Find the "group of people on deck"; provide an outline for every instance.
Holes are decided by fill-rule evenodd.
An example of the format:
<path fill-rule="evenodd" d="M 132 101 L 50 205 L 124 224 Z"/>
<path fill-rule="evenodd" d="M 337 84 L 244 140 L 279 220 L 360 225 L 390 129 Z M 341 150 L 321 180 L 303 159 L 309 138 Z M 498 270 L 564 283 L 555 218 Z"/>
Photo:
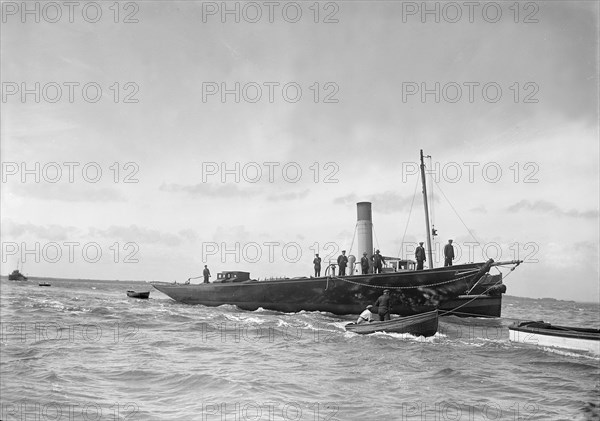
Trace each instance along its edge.
<path fill-rule="evenodd" d="M 378 249 L 372 257 L 370 261 L 366 252 L 364 252 L 361 261 L 361 270 L 362 274 L 368 274 L 371 260 L 373 263 L 373 273 L 382 273 L 383 265 L 386 261 Z M 338 276 L 345 276 L 349 260 L 346 254 L 346 250 L 342 250 L 342 254 L 338 256 L 337 260 L 338 268 Z M 321 277 L 321 264 L 322 260 L 317 252 L 313 261 L 315 277 Z"/>
<path fill-rule="evenodd" d="M 361 266 L 361 272 L 363 275 L 368 274 L 372 261 L 373 267 L 373 273 L 382 273 L 383 266 L 385 263 L 385 258 L 381 255 L 379 250 L 376 250 L 374 255 L 369 259 L 366 251 L 364 252 L 360 262 Z M 444 266 L 452 266 L 455 256 L 452 244 L 453 240 L 450 238 L 444 248 Z M 426 259 L 426 254 L 423 246 L 424 242 L 420 242 L 415 251 L 415 258 L 417 262 L 417 270 L 423 270 Z M 342 254 L 338 256 L 337 262 L 338 266 L 338 276 L 346 276 L 346 270 L 349 260 L 346 254 L 346 250 L 342 250 Z M 322 260 L 317 252 L 313 261 L 314 269 L 314 277 L 321 277 L 321 264 Z"/>
<path fill-rule="evenodd" d="M 444 248 L 444 266 L 452 266 L 454 258 L 455 258 L 454 249 L 452 245 L 453 241 L 450 238 Z M 424 242 L 419 242 L 419 246 L 415 249 L 415 258 L 417 262 L 417 270 L 423 270 L 426 259 L 425 250 L 423 246 Z"/>

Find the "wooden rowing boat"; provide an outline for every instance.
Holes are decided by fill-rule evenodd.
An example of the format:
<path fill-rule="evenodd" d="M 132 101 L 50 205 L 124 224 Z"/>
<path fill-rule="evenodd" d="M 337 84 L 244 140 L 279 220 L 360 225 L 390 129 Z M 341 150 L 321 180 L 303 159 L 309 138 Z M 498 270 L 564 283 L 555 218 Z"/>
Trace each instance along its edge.
<path fill-rule="evenodd" d="M 387 321 L 356 324 L 354 323 L 347 324 L 345 327 L 347 331 L 362 334 L 368 334 L 376 332 L 399 333 L 408 333 L 417 336 L 422 336 L 427 337 L 435 335 L 438 329 L 438 310 L 432 311 L 411 316 L 401 317 Z"/>
<path fill-rule="evenodd" d="M 149 291 L 141 292 L 137 292 L 132 290 L 128 290 L 127 292 L 127 296 L 133 298 L 144 299 L 148 299 L 149 297 L 150 292 Z"/>
<path fill-rule="evenodd" d="M 594 353 L 600 355 L 600 329 L 559 326 L 555 326 L 541 321 L 526 321 L 524 322 L 517 322 L 509 326 L 509 337 L 510 341 L 541 346 L 582 350 Z"/>

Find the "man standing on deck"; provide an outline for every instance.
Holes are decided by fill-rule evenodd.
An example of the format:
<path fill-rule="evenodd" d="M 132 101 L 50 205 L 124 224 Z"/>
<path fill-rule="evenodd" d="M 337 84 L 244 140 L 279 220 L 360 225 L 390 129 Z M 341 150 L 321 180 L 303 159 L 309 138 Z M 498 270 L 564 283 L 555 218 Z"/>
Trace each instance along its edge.
<path fill-rule="evenodd" d="M 382 273 L 382 266 L 384 262 L 385 264 L 385 260 L 381 254 L 380 256 L 380 251 L 376 250 L 375 254 L 373 256 L 373 261 L 374 267 L 373 272 L 376 273 Z"/>
<path fill-rule="evenodd" d="M 346 251 L 342 249 L 342 255 L 338 256 L 337 262 L 339 267 L 339 271 L 338 276 L 345 276 L 346 268 L 348 261 L 348 259 L 346 255 L 345 256 Z"/>
<path fill-rule="evenodd" d="M 204 279 L 204 283 L 209 283 L 210 272 L 206 264 L 204 267 L 203 273 Z"/>
<path fill-rule="evenodd" d="M 452 266 L 453 262 L 451 261 L 455 258 L 454 251 L 452 244 L 453 240 L 449 239 L 447 244 L 445 245 L 444 250 L 445 262 L 444 266 Z"/>
<path fill-rule="evenodd" d="M 369 268 L 369 260 L 367 256 L 367 251 L 363 252 L 363 256 L 361 259 L 361 267 L 362 273 L 363 275 L 368 274 Z"/>
<path fill-rule="evenodd" d="M 390 294 L 389 296 L 390 290 L 386 288 L 383 293 L 377 300 L 374 307 L 378 307 L 378 313 L 380 321 L 390 320 L 390 313 L 391 309 L 390 298 Z"/>
<path fill-rule="evenodd" d="M 415 253 L 415 257 L 417 261 L 417 270 L 423 270 L 424 266 L 424 262 L 426 259 L 425 250 L 423 246 L 424 242 L 419 242 L 419 246 L 416 248 Z"/>
<path fill-rule="evenodd" d="M 321 263 L 322 259 L 320 258 L 318 252 L 316 255 L 315 253 L 315 258 L 313 261 L 314 267 L 315 277 L 320 277 L 321 271 Z"/>

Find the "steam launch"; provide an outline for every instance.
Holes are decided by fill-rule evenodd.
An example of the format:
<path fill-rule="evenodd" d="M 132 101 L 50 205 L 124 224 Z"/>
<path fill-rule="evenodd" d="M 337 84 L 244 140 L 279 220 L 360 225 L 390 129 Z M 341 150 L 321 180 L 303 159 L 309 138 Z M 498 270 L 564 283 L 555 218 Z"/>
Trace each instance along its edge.
<path fill-rule="evenodd" d="M 385 288 L 390 290 L 393 302 L 392 313 L 404 316 L 417 314 L 438 309 L 441 315 L 452 314 L 459 316 L 481 316 L 500 317 L 501 311 L 502 293 L 506 290 L 500 275 L 489 275 L 490 269 L 495 266 L 518 265 L 522 261 L 495 262 L 491 259 L 486 262 L 474 263 L 421 270 L 416 270 L 414 261 L 384 256 L 386 264 L 381 273 L 374 273 L 373 262 L 373 238 L 372 207 L 370 202 L 358 202 L 357 207 L 357 234 L 358 254 L 366 253 L 369 261 L 369 269 L 364 275 L 359 264 L 355 269 L 352 264 L 346 273 L 336 276 L 335 265 L 330 265 L 325 272 L 325 276 L 313 278 L 308 277 L 259 281 L 251 278 L 248 272 L 228 271 L 220 272 L 213 283 L 189 284 L 152 283 L 155 288 L 180 303 L 216 306 L 225 304 L 234 305 L 244 310 L 256 310 L 260 308 L 284 312 L 321 311 L 337 314 L 358 314 L 369 304 L 375 302 Z"/>

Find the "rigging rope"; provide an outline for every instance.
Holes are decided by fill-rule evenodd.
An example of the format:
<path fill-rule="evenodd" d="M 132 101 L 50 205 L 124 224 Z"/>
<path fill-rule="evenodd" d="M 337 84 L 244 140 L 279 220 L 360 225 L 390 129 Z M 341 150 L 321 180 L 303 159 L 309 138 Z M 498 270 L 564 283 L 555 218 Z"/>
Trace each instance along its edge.
<path fill-rule="evenodd" d="M 348 254 L 349 256 L 352 252 L 354 241 L 355 240 L 358 226 L 358 221 L 355 226 L 355 229 L 351 244 L 349 250 Z"/>
<path fill-rule="evenodd" d="M 376 233 L 374 224 L 372 222 L 372 227 L 373 235 L 374 235 L 377 246 L 376 249 L 380 249 L 380 248 L 378 240 Z M 371 250 L 371 253 L 373 253 L 373 250 Z"/>
<path fill-rule="evenodd" d="M 443 315 L 448 314 L 456 312 L 456 310 L 463 307 L 468 304 L 472 302 L 478 298 L 484 295 L 490 290 L 503 282 L 503 281 L 502 277 L 501 279 L 488 288 L 482 293 L 477 295 L 472 299 L 458 306 L 452 310 L 443 311 Z M 513 267 L 509 273 L 504 278 L 508 277 L 512 271 L 516 268 L 517 265 Z M 458 314 L 462 314 L 464 313 L 457 312 Z"/>
<path fill-rule="evenodd" d="M 413 194 L 411 205 L 409 212 L 408 217 L 403 235 L 401 242 L 400 249 L 398 253 L 398 257 L 401 258 L 401 255 L 403 247 L 406 234 L 410 220 L 411 215 L 416 195 L 417 189 L 419 182 L 419 178 L 417 177 Z"/>
<path fill-rule="evenodd" d="M 435 226 L 435 221 L 434 223 L 435 218 L 434 201 L 434 195 L 433 197 L 434 188 L 430 189 L 430 199 L 429 201 L 431 209 L 431 215 L 430 220 L 432 227 Z M 431 171 L 429 175 L 431 180 L 431 181 L 432 186 L 435 181 L 433 177 L 433 171 Z M 430 168 L 432 168 L 432 158 L 433 157 L 429 156 L 429 160 Z"/>
<path fill-rule="evenodd" d="M 469 233 L 477 243 L 481 244 L 479 241 L 467 226 L 454 207 L 450 201 L 446 196 L 437 182 L 435 185 L 444 197 L 451 207 L 463 225 L 467 230 Z"/>

